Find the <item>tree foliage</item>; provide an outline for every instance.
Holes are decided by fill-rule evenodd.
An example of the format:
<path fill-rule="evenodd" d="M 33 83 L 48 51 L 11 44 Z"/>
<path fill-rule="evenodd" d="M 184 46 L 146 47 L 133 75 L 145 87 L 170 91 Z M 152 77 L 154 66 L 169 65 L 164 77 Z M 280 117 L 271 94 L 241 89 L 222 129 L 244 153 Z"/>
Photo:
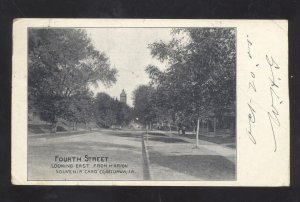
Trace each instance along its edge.
<path fill-rule="evenodd" d="M 28 33 L 29 37 L 28 48 L 28 74 L 29 72 L 28 85 L 29 92 L 28 96 L 29 102 L 29 107 L 40 112 L 43 119 L 56 124 L 58 118 L 63 118 L 67 120 L 72 120 L 78 122 L 87 122 L 91 114 L 90 105 L 92 101 L 92 95 L 89 89 L 89 85 L 96 85 L 100 82 L 107 86 L 112 85 L 116 80 L 116 69 L 110 67 L 109 61 L 105 54 L 98 51 L 94 48 L 89 37 L 85 31 L 80 29 L 29 29 Z"/>
<path fill-rule="evenodd" d="M 211 114 L 220 114 L 229 107 L 234 104 L 236 98 L 235 87 L 236 47 L 235 40 L 235 29 L 231 28 L 183 28 L 173 30 L 173 39 L 168 42 L 159 41 L 149 45 L 152 56 L 159 60 L 168 62 L 168 68 L 164 71 L 160 71 L 159 68 L 152 65 L 147 66 L 145 71 L 149 74 L 151 81 L 151 85 L 155 87 L 159 99 L 158 103 L 160 107 L 173 112 L 177 119 L 191 121 L 198 117 L 207 117 Z"/>
<path fill-rule="evenodd" d="M 156 108 L 155 97 L 155 93 L 156 93 L 154 88 L 148 85 L 140 85 L 134 90 L 133 94 L 134 114 L 139 121 L 140 122 L 144 124 L 148 124 L 152 121 L 155 120 L 158 108 Z"/>
<path fill-rule="evenodd" d="M 126 104 L 114 99 L 107 94 L 105 93 L 98 93 L 96 97 L 94 106 L 95 112 L 95 119 L 98 125 L 102 127 L 109 127 L 113 125 L 125 125 L 129 123 L 131 121 L 132 117 L 132 109 Z"/>

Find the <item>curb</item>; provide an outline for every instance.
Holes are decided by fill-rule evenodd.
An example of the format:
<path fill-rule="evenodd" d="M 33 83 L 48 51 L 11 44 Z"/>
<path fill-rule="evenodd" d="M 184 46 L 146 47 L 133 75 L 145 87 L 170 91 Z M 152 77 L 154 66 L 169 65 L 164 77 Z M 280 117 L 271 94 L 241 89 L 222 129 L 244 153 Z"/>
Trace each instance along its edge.
<path fill-rule="evenodd" d="M 142 142 L 142 154 L 144 163 L 143 166 L 144 176 L 144 180 L 151 180 L 150 165 L 148 150 L 147 150 L 145 142 L 144 133 L 141 138 Z"/>

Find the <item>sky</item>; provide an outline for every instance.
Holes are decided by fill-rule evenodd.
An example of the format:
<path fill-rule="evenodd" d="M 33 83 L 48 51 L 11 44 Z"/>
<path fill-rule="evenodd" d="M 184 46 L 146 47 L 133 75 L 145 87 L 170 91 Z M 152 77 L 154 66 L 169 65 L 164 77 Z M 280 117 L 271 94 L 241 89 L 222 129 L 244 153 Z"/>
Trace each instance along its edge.
<path fill-rule="evenodd" d="M 132 94 L 138 85 L 146 84 L 150 81 L 146 72 L 144 71 L 146 66 L 150 64 L 157 65 L 163 70 L 167 64 L 159 62 L 157 59 L 152 58 L 148 45 L 156 41 L 167 41 L 171 40 L 170 28 L 90 28 L 86 30 L 91 39 L 94 46 L 97 50 L 105 53 L 109 58 L 111 66 L 116 68 L 118 70 L 117 81 L 111 88 L 107 88 L 101 84 L 96 88 L 92 87 L 92 91 L 96 94 L 98 92 L 105 92 L 114 98 L 117 96 L 119 101 L 119 96 L 123 88 L 127 95 L 127 103 L 129 106 L 133 106 Z"/>

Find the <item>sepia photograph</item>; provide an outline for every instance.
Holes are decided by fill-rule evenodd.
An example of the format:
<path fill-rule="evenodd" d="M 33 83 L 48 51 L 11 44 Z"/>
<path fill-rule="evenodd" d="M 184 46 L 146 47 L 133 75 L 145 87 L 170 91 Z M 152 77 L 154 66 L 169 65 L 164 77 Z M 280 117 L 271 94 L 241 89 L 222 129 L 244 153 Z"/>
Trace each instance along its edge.
<path fill-rule="evenodd" d="M 27 65 L 28 69 L 27 100 L 27 181 L 125 181 L 235 181 L 237 161 L 236 118 L 236 27 L 66 27 L 54 28 L 50 27 L 27 27 Z"/>

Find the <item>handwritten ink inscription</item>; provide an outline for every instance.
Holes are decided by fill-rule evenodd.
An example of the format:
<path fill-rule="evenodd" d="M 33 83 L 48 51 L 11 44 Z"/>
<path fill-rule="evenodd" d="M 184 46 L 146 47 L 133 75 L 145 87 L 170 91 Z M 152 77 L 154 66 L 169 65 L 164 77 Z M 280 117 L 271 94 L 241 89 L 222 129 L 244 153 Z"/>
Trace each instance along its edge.
<path fill-rule="evenodd" d="M 248 103 L 247 102 L 249 112 L 248 113 L 248 125 L 247 132 L 249 139 L 253 142 L 251 143 L 256 144 L 256 140 L 253 133 L 253 124 L 255 124 L 256 120 L 256 112 L 254 107 L 252 103 L 252 99 L 250 99 Z M 249 77 L 250 75 L 250 79 L 249 83 L 248 88 L 250 92 L 248 93 L 256 93 L 257 91 L 255 83 L 255 80 L 256 76 L 254 71 L 253 68 L 250 72 Z M 248 52 L 247 50 L 248 57 L 251 61 L 253 58 L 251 50 L 253 44 L 250 40 L 248 34 L 247 37 L 247 42 Z M 257 64 L 256 67 L 258 66 Z"/>
<path fill-rule="evenodd" d="M 270 69 L 270 78 L 269 76 L 270 83 L 269 88 L 271 100 L 271 106 L 267 113 L 270 124 L 270 126 L 272 130 L 272 134 L 274 142 L 274 152 L 278 151 L 277 150 L 277 145 L 276 132 L 274 128 L 274 124 L 279 127 L 280 127 L 280 122 L 279 118 L 280 112 L 279 114 L 278 106 L 283 103 L 283 102 L 279 96 L 278 97 L 277 91 L 280 87 L 280 86 L 277 82 L 281 80 L 281 78 L 279 77 L 274 77 L 278 75 L 275 74 L 278 69 L 280 69 L 279 65 L 277 64 L 273 58 L 266 55 L 266 60 Z"/>
<path fill-rule="evenodd" d="M 280 88 L 279 82 L 281 81 L 281 78 L 277 76 L 278 72 L 277 72 L 280 68 L 272 56 L 266 55 L 265 57 L 266 65 L 269 69 L 269 73 L 268 77 L 270 82 L 268 86 L 270 94 L 270 100 L 271 100 L 269 108 L 264 110 L 267 114 L 267 123 L 268 121 L 272 132 L 272 137 L 274 145 L 274 152 L 278 151 L 277 150 L 276 127 L 280 127 L 280 115 L 279 111 L 278 106 L 284 102 L 280 97 L 278 91 Z M 257 141 L 255 137 L 256 137 L 253 131 L 256 121 L 256 119 L 261 117 L 256 117 L 257 109 L 255 107 L 253 99 L 254 95 L 258 92 L 256 85 L 256 76 L 259 72 L 259 66 L 261 65 L 257 64 L 252 66 L 249 72 L 248 90 L 250 95 L 250 99 L 247 103 L 248 112 L 247 116 L 248 120 L 248 126 L 246 129 L 247 134 L 251 142 L 256 145 Z M 254 55 L 252 52 L 252 48 L 254 44 L 251 40 L 247 34 L 247 55 L 252 64 L 256 62 Z"/>

